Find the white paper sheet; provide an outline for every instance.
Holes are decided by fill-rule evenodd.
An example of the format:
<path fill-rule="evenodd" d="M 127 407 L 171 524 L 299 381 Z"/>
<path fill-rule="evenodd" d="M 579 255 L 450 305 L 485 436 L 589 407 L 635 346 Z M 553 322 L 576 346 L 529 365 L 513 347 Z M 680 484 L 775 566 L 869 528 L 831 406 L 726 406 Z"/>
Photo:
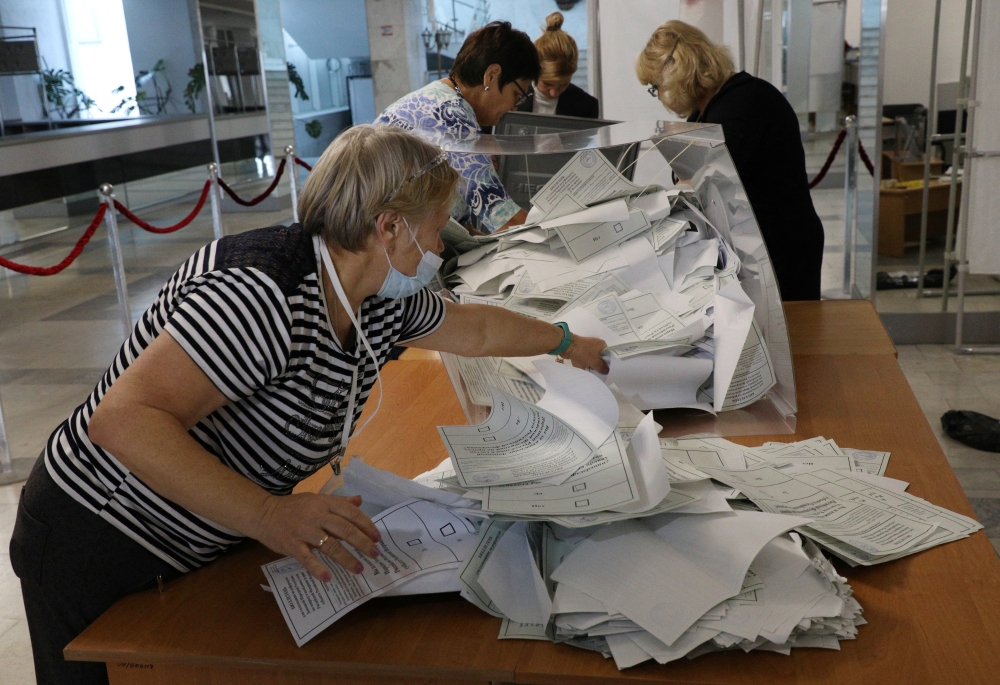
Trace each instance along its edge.
<path fill-rule="evenodd" d="M 492 412 L 484 423 L 471 426 L 451 426 L 437 427 L 453 463 L 459 483 L 465 487 L 477 487 L 531 481 L 564 473 L 568 476 L 590 458 L 596 449 L 564 422 L 535 405 L 524 402 L 495 388 L 490 388 L 492 399 Z"/>
<path fill-rule="evenodd" d="M 439 489 L 435 489 L 397 475 L 391 472 L 368 465 L 363 460 L 355 458 L 345 465 L 342 472 L 344 486 L 344 491 L 336 494 L 349 495 L 360 495 L 366 507 L 375 507 L 385 509 L 397 506 L 412 499 L 420 499 L 451 507 L 464 507 L 472 505 L 472 501 L 461 495 Z"/>
<path fill-rule="evenodd" d="M 657 221 L 666 217 L 671 213 L 673 202 L 673 196 L 669 190 L 659 190 L 658 191 L 645 194 L 641 196 L 630 198 L 629 203 L 630 207 L 643 210 L 651 221 Z"/>
<path fill-rule="evenodd" d="M 650 517 L 678 509 L 697 501 L 696 496 L 683 492 L 678 489 L 672 489 L 662 501 L 651 509 L 638 514 L 634 513 L 602 512 L 570 516 L 554 516 L 548 517 L 549 521 L 568 528 L 585 528 L 638 518 Z"/>
<path fill-rule="evenodd" d="M 639 236 L 621 243 L 619 250 L 628 262 L 630 268 L 622 271 L 622 276 L 633 289 L 646 293 L 658 294 L 671 292 L 670 285 L 660 269 L 653 246 L 645 236 Z"/>
<path fill-rule="evenodd" d="M 625 513 L 639 513 L 647 511 L 660 504 L 671 491 L 669 475 L 660 453 L 660 449 L 657 435 L 659 428 L 654 419 L 653 413 L 649 412 L 636 427 L 629 444 L 629 456 L 634 459 L 633 469 L 638 475 L 639 500 L 634 503 L 609 507 L 613 510 Z"/>
<path fill-rule="evenodd" d="M 531 200 L 534 209 L 538 209 L 537 220 L 542 221 L 556 218 L 580 211 L 591 205 L 631 194 L 637 193 L 642 189 L 624 178 L 599 150 L 584 150 L 579 152 L 543 186 Z"/>
<path fill-rule="evenodd" d="M 545 631 L 546 625 L 543 623 L 521 623 L 504 618 L 499 632 L 498 639 L 515 639 L 538 640 L 548 641 Z"/>
<path fill-rule="evenodd" d="M 625 220 L 618 220 L 557 226 L 556 230 L 571 256 L 578 262 L 582 261 L 609 247 L 623 242 L 649 228 L 652 224 L 641 210 L 631 210 Z"/>
<path fill-rule="evenodd" d="M 625 442 L 614 432 L 588 461 L 562 484 L 552 484 L 539 482 L 502 486 L 493 486 L 482 488 L 483 510 L 496 513 L 543 516 L 574 515 L 597 512 L 640 501 L 641 491 L 628 456 Z"/>
<path fill-rule="evenodd" d="M 480 570 L 478 578 L 479 585 L 502 614 L 520 623 L 547 623 L 551 611 L 552 603 L 529 545 L 525 522 L 515 522 L 499 540 L 494 551 Z"/>
<path fill-rule="evenodd" d="M 360 575 L 353 575 L 320 553 L 315 555 L 330 571 L 333 577 L 330 582 L 322 583 L 311 576 L 295 558 L 287 557 L 262 566 L 276 600 L 297 645 L 301 646 L 344 615 L 365 602 L 420 575 L 443 570 L 456 569 L 476 543 L 475 528 L 472 523 L 445 508 L 426 501 L 412 500 L 386 510 L 372 520 L 383 536 L 378 546 L 381 555 L 374 559 L 356 554 L 364 569 Z"/>
<path fill-rule="evenodd" d="M 890 453 L 886 452 L 844 448 L 844 450 L 853 460 L 855 466 L 855 470 L 864 472 L 873 475 L 884 476 L 890 457 Z"/>
<path fill-rule="evenodd" d="M 618 404 L 613 394 L 601 380 L 586 371 L 552 361 L 535 361 L 534 366 L 544 377 L 546 391 L 537 406 L 560 419 L 572 428 L 591 445 L 600 446 L 606 442 L 618 424 L 619 416 Z"/>
<path fill-rule="evenodd" d="M 623 199 L 618 199 L 589 207 L 585 209 L 575 213 L 540 222 L 539 227 L 543 229 L 553 229 L 563 226 L 568 226 L 578 224 L 589 224 L 629 220 L 629 204 Z"/>
<path fill-rule="evenodd" d="M 481 528 L 473 549 L 468 553 L 456 572 L 456 577 L 462 587 L 461 594 L 464 598 L 485 612 L 498 617 L 504 617 L 503 613 L 481 586 L 478 580 L 480 573 L 495 551 L 499 542 L 514 522 L 494 519 L 489 519 Z"/>
<path fill-rule="evenodd" d="M 838 553 L 846 555 L 859 563 L 870 563 L 882 556 L 897 554 L 912 548 L 934 531 L 936 524 L 932 520 L 936 507 L 904 493 L 896 493 L 853 478 L 850 473 L 825 469 L 814 469 L 800 474 L 791 474 L 768 465 L 755 465 L 744 471 L 703 468 L 712 477 L 740 490 L 763 510 L 806 516 L 813 520 L 808 529 L 823 534 L 823 543 L 835 545 Z M 927 510 L 923 517 L 914 513 L 919 509 Z"/>
<path fill-rule="evenodd" d="M 459 370 L 473 403 L 485 406 L 492 402 L 490 388 L 498 389 L 525 402 L 538 402 L 542 395 L 541 389 L 528 377 L 514 378 L 500 372 L 501 359 L 492 357 L 457 357 Z"/>
<path fill-rule="evenodd" d="M 601 528 L 576 548 L 552 574 L 553 578 L 593 597 L 612 610 L 618 611 L 669 646 L 712 607 L 739 593 L 750 563 L 767 542 L 784 532 L 808 521 L 800 518 L 735 511 L 732 515 L 671 516 L 625 521 Z"/>
<path fill-rule="evenodd" d="M 712 374 L 712 360 L 699 359 L 650 353 L 626 359 L 611 357 L 606 383 L 615 386 L 633 405 L 642 410 L 689 406 L 697 403 L 697 390 Z"/>

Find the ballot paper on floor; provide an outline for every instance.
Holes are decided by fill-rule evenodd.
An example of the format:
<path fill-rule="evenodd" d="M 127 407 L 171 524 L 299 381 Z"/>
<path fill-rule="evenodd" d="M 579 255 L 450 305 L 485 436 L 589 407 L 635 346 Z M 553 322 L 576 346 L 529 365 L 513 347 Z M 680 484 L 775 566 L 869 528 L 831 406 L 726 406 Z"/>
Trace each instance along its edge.
<path fill-rule="evenodd" d="M 476 544 L 476 529 L 469 520 L 433 503 L 420 500 L 411 500 L 383 511 L 372 520 L 383 536 L 377 545 L 380 555 L 374 559 L 355 554 L 364 568 L 361 574 L 355 576 L 319 552 L 315 556 L 332 573 L 332 580 L 324 583 L 313 578 L 297 560 L 287 557 L 262 566 L 274 596 L 297 645 L 302 646 L 324 629 L 358 606 L 418 576 L 438 571 L 457 569 Z"/>

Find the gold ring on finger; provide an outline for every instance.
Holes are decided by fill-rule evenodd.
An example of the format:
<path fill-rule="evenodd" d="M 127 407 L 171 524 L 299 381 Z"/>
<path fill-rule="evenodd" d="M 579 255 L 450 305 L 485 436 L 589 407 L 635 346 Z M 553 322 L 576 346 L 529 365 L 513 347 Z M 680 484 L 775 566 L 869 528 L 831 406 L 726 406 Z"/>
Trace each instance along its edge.
<path fill-rule="evenodd" d="M 317 548 L 322 548 L 323 545 L 328 541 L 330 536 L 329 535 L 325 535 L 319 542 L 317 546 Z"/>

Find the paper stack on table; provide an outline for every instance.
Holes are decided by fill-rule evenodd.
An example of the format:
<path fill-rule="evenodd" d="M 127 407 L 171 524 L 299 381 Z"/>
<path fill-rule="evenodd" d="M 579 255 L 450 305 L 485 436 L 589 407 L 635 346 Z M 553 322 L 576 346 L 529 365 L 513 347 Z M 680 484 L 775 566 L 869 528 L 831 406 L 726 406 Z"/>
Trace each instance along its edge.
<path fill-rule="evenodd" d="M 608 344 L 609 375 L 604 379 L 640 409 L 694 407 L 713 412 L 742 408 L 763 397 L 776 382 L 771 358 L 754 316 L 754 304 L 739 285 L 741 263 L 734 248 L 702 212 L 697 195 L 688 186 L 666 190 L 658 186 L 640 187 L 625 179 L 598 150 L 580 151 L 534 195 L 528 224 L 476 239 L 481 245 L 459 256 L 446 281 L 460 302 L 501 306 L 545 321 L 565 321 L 576 335 L 600 337 Z M 532 359 L 459 358 L 458 369 L 472 402 L 486 407 L 493 401 L 487 387 L 498 388 L 519 399 L 535 403 L 543 392 Z"/>
<path fill-rule="evenodd" d="M 423 485 L 444 489 L 481 503 L 481 511 L 511 520 L 549 520 L 568 527 L 581 527 L 659 513 L 695 503 L 702 498 L 696 491 L 671 491 L 669 473 L 661 457 L 656 426 L 651 413 L 645 416 L 631 407 L 632 416 L 640 418 L 637 425 L 621 425 L 618 399 L 596 376 L 550 360 L 536 362 L 537 371 L 547 390 L 536 405 L 491 387 L 492 411 L 484 423 L 478 425 L 438 427 L 450 458 L 436 468 L 416 478 Z"/>
<path fill-rule="evenodd" d="M 741 493 L 755 509 L 807 517 L 813 521 L 797 530 L 852 566 L 878 564 L 967 537 L 983 527 L 975 520 L 937 506 L 905 492 L 908 483 L 883 476 L 890 453 L 840 448 L 834 441 L 820 437 L 796 443 L 768 443 L 759 448 L 746 448 L 719 438 L 691 438 L 667 442 L 675 459 L 687 448 L 708 446 L 730 455 L 728 465 L 720 459 L 714 460 L 704 451 L 690 461 L 698 470 Z M 742 454 L 746 464 L 733 463 L 736 454 Z"/>
<path fill-rule="evenodd" d="M 499 637 L 548 640 L 600 652 L 623 669 L 652 659 L 660 663 L 720 650 L 768 650 L 787 654 L 795 647 L 839 649 L 839 640 L 854 639 L 864 620 L 850 587 L 819 550 L 821 546 L 852 565 L 881 563 L 964 537 L 983 527 L 976 522 L 905 493 L 908 483 L 883 476 L 890 457 L 886 452 L 845 449 L 825 437 L 749 448 L 715 436 L 657 438 L 659 427 L 591 374 L 549 361 L 535 367 L 546 394 L 532 403 L 488 385 L 494 411 L 481 425 L 439 427 L 450 458 L 411 481 L 353 459 L 343 470 L 343 484 L 331 494 L 363 496 L 362 509 L 383 532 L 377 560 L 357 555 L 365 571 L 355 577 L 317 553 L 334 578 L 320 583 L 289 557 L 262 567 L 297 645 L 301 645 L 365 601 L 380 596 L 456 591 L 485 612 L 503 619 Z"/>

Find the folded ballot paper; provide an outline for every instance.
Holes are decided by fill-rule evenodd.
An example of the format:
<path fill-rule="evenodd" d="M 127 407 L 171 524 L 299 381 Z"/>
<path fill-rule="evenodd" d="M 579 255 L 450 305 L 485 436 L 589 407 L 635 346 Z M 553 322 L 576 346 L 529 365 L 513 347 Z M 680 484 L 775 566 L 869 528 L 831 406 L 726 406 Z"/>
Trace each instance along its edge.
<path fill-rule="evenodd" d="M 767 650 L 787 654 L 795 647 L 839 649 L 839 640 L 854 639 L 865 620 L 849 585 L 824 555 L 823 549 L 852 565 L 882 563 L 969 535 L 983 526 L 905 492 L 908 483 L 884 476 L 890 453 L 842 448 L 826 437 L 750 448 L 710 435 L 660 439 L 656 423 L 587 372 L 547 361 L 536 368 L 546 389 L 540 401 L 529 402 L 487 385 L 495 409 L 482 425 L 440 427 L 450 458 L 412 481 L 353 459 L 323 491 L 341 496 L 362 495 L 362 509 L 382 532 L 379 558 L 356 555 L 365 570 L 355 576 L 317 553 L 334 578 L 325 584 L 311 577 L 297 561 L 288 557 L 262 566 L 264 575 L 298 646 L 371 598 L 393 595 L 456 592 L 485 612 L 502 619 L 499 638 L 548 640 L 599 652 L 623 669 L 650 660 L 662 663 L 722 650 Z"/>
<path fill-rule="evenodd" d="M 459 302 L 500 306 L 541 320 L 566 322 L 575 334 L 603 338 L 611 373 L 602 379 L 640 409 L 692 407 L 712 412 L 740 409 L 762 398 L 776 383 L 771 357 L 754 316 L 754 305 L 740 285 L 741 261 L 725 237 L 704 215 L 697 195 L 688 185 L 667 190 L 658 186 L 640 187 L 625 179 L 598 150 L 580 151 L 535 194 L 527 224 L 477 239 L 479 246 L 460 255 L 446 281 Z M 458 371 L 474 404 L 492 406 L 492 387 L 522 401 L 537 402 L 546 389 L 533 359 L 458 358 Z"/>

